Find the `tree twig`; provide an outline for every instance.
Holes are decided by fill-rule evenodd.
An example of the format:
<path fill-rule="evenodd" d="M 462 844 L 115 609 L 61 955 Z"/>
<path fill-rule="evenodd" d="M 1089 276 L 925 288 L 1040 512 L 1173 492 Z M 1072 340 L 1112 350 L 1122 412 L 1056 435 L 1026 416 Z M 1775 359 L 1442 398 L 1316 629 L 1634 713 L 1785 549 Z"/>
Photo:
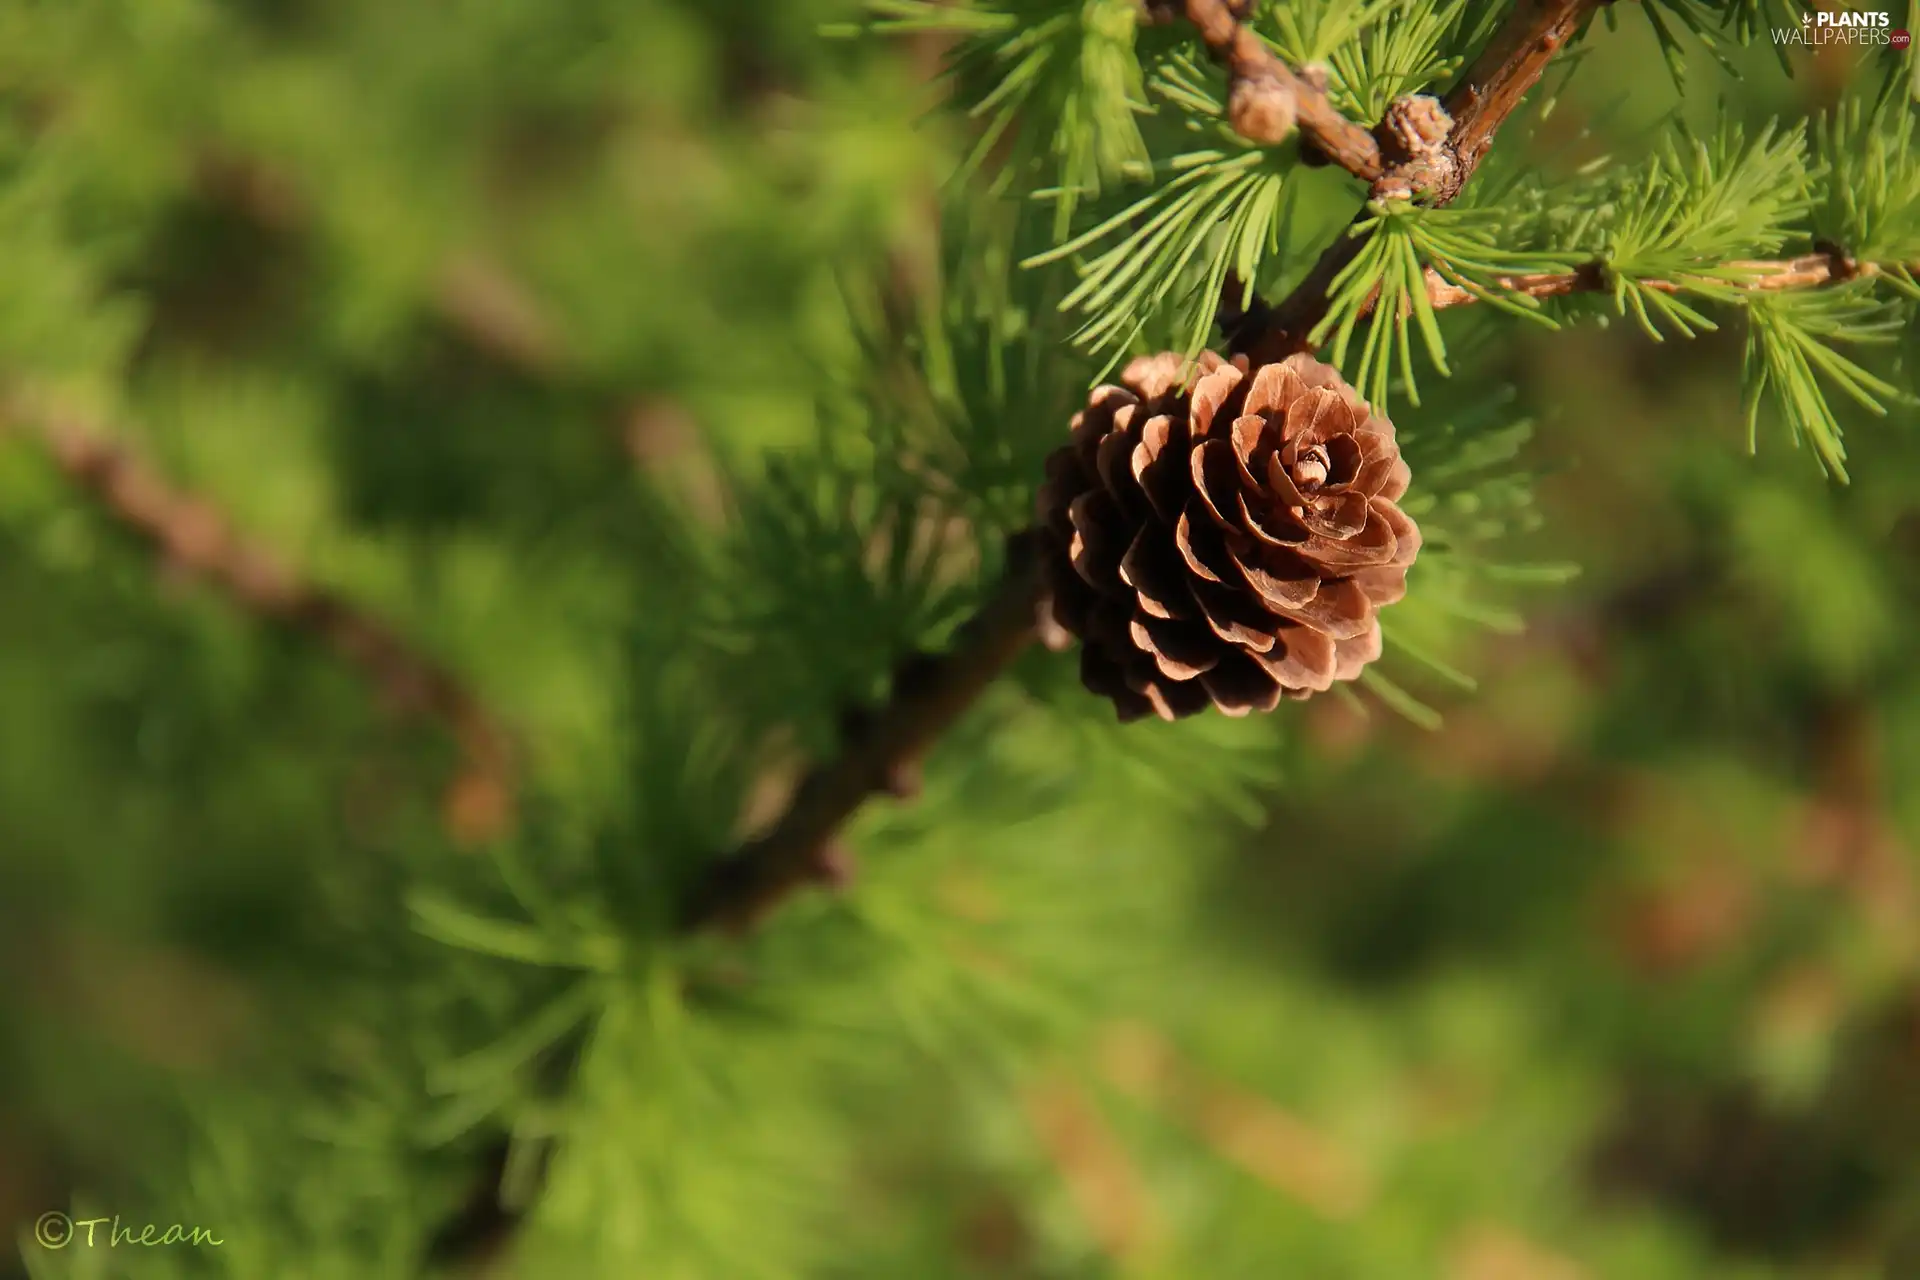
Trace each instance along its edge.
<path fill-rule="evenodd" d="M 1456 198 L 1489 150 L 1496 132 L 1544 72 L 1552 57 L 1572 38 L 1591 14 L 1612 0 L 1519 0 L 1483 51 L 1443 101 L 1451 124 L 1444 141 L 1394 164 L 1373 184 L 1372 198 L 1388 198 L 1422 190 L 1429 205 L 1444 206 Z M 1257 367 L 1312 348 L 1311 333 L 1328 312 L 1334 281 L 1364 248 L 1365 239 L 1344 233 L 1322 253 L 1303 281 L 1284 299 L 1272 306 L 1251 305 L 1228 335 L 1230 351 L 1249 356 Z"/>
<path fill-rule="evenodd" d="M 1007 570 L 997 588 L 960 632 L 954 648 L 941 656 L 916 655 L 896 669 L 890 701 L 852 734 L 842 753 L 807 774 L 774 827 L 716 864 L 691 901 L 683 923 L 688 930 L 715 928 L 739 932 L 749 928 L 807 885 L 841 883 L 850 873 L 850 864 L 838 841 L 840 830 L 869 797 L 882 794 L 909 797 L 917 788 L 917 768 L 926 751 L 979 697 L 1035 637 L 1040 593 L 1039 569 L 1026 536 L 1010 541 Z"/>
<path fill-rule="evenodd" d="M 469 841 L 495 837 L 511 823 L 518 783 L 507 733 L 474 692 L 442 664 L 416 649 L 396 631 L 342 597 L 304 579 L 270 553 L 245 541 L 213 506 L 173 486 L 148 463 L 81 417 L 9 401 L 0 405 L 5 419 L 40 441 L 58 468 L 118 523 L 157 550 L 169 568 L 210 583 L 250 614 L 319 638 L 364 672 L 397 710 L 445 724 L 460 746 L 464 764 L 444 797 L 444 818 L 454 835 Z"/>
<path fill-rule="evenodd" d="M 1858 263 L 1835 249 L 1778 260 L 1734 260 L 1721 265 L 1745 278 L 1711 277 L 1714 284 L 1758 292 L 1769 292 L 1816 287 L 1881 276 L 1885 269 L 1875 262 Z M 1591 262 L 1569 272 L 1496 276 L 1491 283 L 1496 290 L 1538 299 L 1610 290 L 1613 286 L 1600 264 Z M 1481 302 L 1483 295 L 1448 281 L 1431 268 L 1426 269 L 1427 295 L 1435 309 Z M 1646 289 L 1669 294 L 1683 292 L 1688 286 L 1684 280 L 1647 279 L 1637 282 Z"/>
<path fill-rule="evenodd" d="M 1297 126 L 1325 156 L 1359 178 L 1372 183 L 1383 175 L 1382 147 L 1368 128 L 1345 118 L 1317 85 L 1290 69 L 1251 29 L 1242 24 L 1228 0 L 1184 0 L 1184 13 L 1230 76 L 1228 115 L 1233 128 L 1250 141 L 1267 146 L 1280 142 Z"/>

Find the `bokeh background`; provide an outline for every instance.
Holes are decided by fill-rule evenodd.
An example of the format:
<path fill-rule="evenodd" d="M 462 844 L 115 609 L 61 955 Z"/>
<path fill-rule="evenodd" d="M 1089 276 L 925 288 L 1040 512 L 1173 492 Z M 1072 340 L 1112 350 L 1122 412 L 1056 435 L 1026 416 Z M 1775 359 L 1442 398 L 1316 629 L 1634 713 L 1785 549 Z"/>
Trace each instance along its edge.
<path fill-rule="evenodd" d="M 925 803 L 867 815 L 851 891 L 808 899 L 750 942 L 663 942 L 676 878 L 775 809 L 795 762 L 830 745 L 835 708 L 964 609 L 972 570 L 912 600 L 834 591 L 815 561 L 893 519 L 820 500 L 821 538 L 778 537 L 779 459 L 872 470 L 887 425 L 838 411 L 900 369 L 863 334 L 909 330 L 940 289 L 943 195 L 967 127 L 939 110 L 939 40 L 821 39 L 834 1 L 3 0 L 0 31 L 0 1218 L 21 1226 L 0 1273 L 55 1277 L 416 1275 L 436 1271 L 556 1276 L 1623 1278 L 1920 1276 L 1920 665 L 1920 442 L 1911 411 L 1847 419 L 1853 483 L 1831 484 L 1775 423 L 1746 456 L 1737 331 L 1654 344 L 1631 327 L 1498 328 L 1454 381 L 1534 424 L 1535 516 L 1509 558 L 1579 564 L 1572 583 L 1518 592 L 1444 656 L 1475 689 L 1403 668 L 1441 726 L 1329 697 L 1251 725 L 1114 728 L 1058 659 L 1036 653 L 935 759 Z M 1683 96 L 1635 6 L 1619 5 L 1524 148 L 1528 165 L 1633 155 L 1665 115 L 1800 118 L 1831 106 L 1869 57 L 1834 49 L 1782 76 L 1769 49 L 1695 62 Z M 1040 337 L 1009 392 L 959 395 L 1001 454 L 971 456 L 969 511 L 1014 515 L 1095 363 Z M 563 1070 L 567 965 L 470 927 L 537 897 L 622 954 Z M 38 1214 L 86 1210 L 218 1230 L 219 1250 L 45 1249 L 30 1238 Z M 1354 197 L 1323 177 L 1331 221 Z"/>

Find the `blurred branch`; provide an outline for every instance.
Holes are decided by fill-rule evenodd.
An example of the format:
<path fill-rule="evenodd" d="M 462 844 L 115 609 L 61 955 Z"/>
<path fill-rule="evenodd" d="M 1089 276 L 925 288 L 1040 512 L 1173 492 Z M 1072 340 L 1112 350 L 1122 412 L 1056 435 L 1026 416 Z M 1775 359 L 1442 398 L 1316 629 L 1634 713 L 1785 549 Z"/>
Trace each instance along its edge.
<path fill-rule="evenodd" d="M 147 462 L 80 417 L 8 401 L 4 406 L 6 420 L 40 443 L 60 470 L 107 514 L 159 553 L 166 567 L 211 583 L 241 608 L 255 616 L 320 639 L 366 674 L 390 703 L 403 712 L 442 723 L 460 744 L 463 766 L 444 796 L 444 816 L 450 830 L 463 841 L 493 838 L 511 824 L 517 787 L 508 734 L 474 693 L 432 657 L 416 650 L 404 637 L 342 597 L 305 580 L 269 552 L 246 542 L 211 504 L 173 486 Z"/>
<path fill-rule="evenodd" d="M 435 280 L 432 297 L 437 313 L 472 345 L 506 367 L 531 379 L 549 379 L 562 370 L 569 356 L 556 323 L 527 287 L 496 260 L 469 252 L 449 256 Z"/>
<path fill-rule="evenodd" d="M 532 380 L 552 378 L 564 370 L 571 356 L 560 325 L 538 296 L 505 264 L 476 250 L 451 250 L 428 282 L 426 300 L 433 313 L 473 348 L 506 369 Z M 298 183 L 271 159 L 226 149 L 208 149 L 198 156 L 194 176 L 199 194 L 210 203 L 230 211 L 263 228 L 281 232 L 310 231 L 315 217 Z"/>
<path fill-rule="evenodd" d="M 1234 130 L 1250 141 L 1264 145 L 1278 144 L 1297 127 L 1322 154 L 1355 176 L 1372 183 L 1384 173 L 1381 145 L 1366 127 L 1346 119 L 1332 104 L 1320 86 L 1290 69 L 1241 19 L 1249 5 L 1237 5 L 1230 0 L 1184 0 L 1184 16 L 1196 27 L 1215 59 L 1227 69 L 1230 77 L 1228 116 Z"/>
<path fill-rule="evenodd" d="M 1860 696 L 1826 693 L 1809 708 L 1807 735 L 1814 778 L 1798 852 L 1802 871 L 1817 882 L 1837 884 L 1856 900 L 1862 921 L 1891 940 L 1901 953 L 1911 958 L 1920 946 L 1920 905 L 1911 868 L 1914 861 L 1891 808 L 1886 766 L 1888 756 L 1882 710 Z"/>
<path fill-rule="evenodd" d="M 919 762 L 941 734 L 958 721 L 1035 636 L 1040 587 L 1038 566 L 1024 535 L 1010 539 L 1005 577 L 960 631 L 954 648 L 942 655 L 914 655 L 896 668 L 890 701 L 853 728 L 843 753 L 811 770 L 771 829 L 715 864 L 693 898 L 683 924 L 689 931 L 710 928 L 744 932 L 806 885 L 844 883 L 851 875 L 851 861 L 839 841 L 840 832 L 870 797 L 886 794 L 906 799 L 917 792 Z"/>
<path fill-rule="evenodd" d="M 1125 1266 L 1139 1265 L 1151 1258 L 1161 1232 L 1151 1193 L 1132 1154 L 1091 1098 L 1065 1072 L 1049 1078 L 1027 1095 L 1025 1107 L 1038 1139 L 1079 1214 L 1106 1256 Z"/>
<path fill-rule="evenodd" d="M 1497 130 L 1541 77 L 1550 61 L 1596 10 L 1613 0 L 1519 0 L 1476 60 L 1443 100 L 1448 132 L 1437 144 L 1410 149 L 1405 159 L 1389 167 L 1374 184 L 1369 199 L 1406 198 L 1421 192 L 1430 207 L 1442 207 L 1457 198 L 1490 148 Z M 1256 366 L 1312 349 L 1311 333 L 1326 315 L 1335 280 L 1363 249 L 1366 239 L 1343 233 L 1325 250 L 1304 279 L 1285 299 L 1270 307 L 1255 301 L 1242 313 L 1230 313 L 1229 348 L 1235 354 L 1247 354 Z M 1225 294 L 1238 299 L 1238 282 L 1230 281 Z M 1402 99 L 1395 108 L 1414 100 Z"/>
<path fill-rule="evenodd" d="M 1577 1262 L 1498 1222 L 1484 1221 L 1476 1223 L 1462 1232 L 1449 1252 L 1446 1273 L 1447 1280 L 1585 1280 L 1589 1273 Z"/>
<path fill-rule="evenodd" d="M 1099 1051 L 1105 1077 L 1123 1094 L 1170 1117 L 1195 1134 L 1221 1158 L 1328 1220 L 1350 1220 L 1365 1211 L 1374 1195 L 1370 1177 L 1349 1152 L 1267 1098 L 1204 1072 L 1180 1056 L 1173 1043 L 1160 1031 L 1146 1024 L 1126 1022 L 1109 1027 Z"/>

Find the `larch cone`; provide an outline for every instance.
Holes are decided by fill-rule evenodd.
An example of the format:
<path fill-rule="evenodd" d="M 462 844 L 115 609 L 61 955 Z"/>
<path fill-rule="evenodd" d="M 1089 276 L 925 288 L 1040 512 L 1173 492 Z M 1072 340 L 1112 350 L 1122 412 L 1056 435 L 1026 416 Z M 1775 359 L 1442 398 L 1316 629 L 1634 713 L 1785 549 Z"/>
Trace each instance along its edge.
<path fill-rule="evenodd" d="M 1071 424 L 1072 441 L 1050 455 L 1037 505 L 1047 594 L 1042 627 L 1056 648 L 1080 640 L 1082 679 L 1088 689 L 1113 701 L 1123 722 L 1154 713 L 1170 721 L 1214 707 L 1233 717 L 1276 707 L 1282 698 L 1302 699 L 1357 676 L 1382 650 L 1377 610 L 1400 599 L 1422 539 L 1415 523 L 1396 505 L 1411 481 L 1390 421 L 1373 411 L 1332 367 L 1302 353 L 1249 372 L 1245 356 L 1229 361 L 1206 351 L 1190 390 L 1179 389 L 1185 361 L 1175 352 L 1135 359 L 1114 385 L 1098 386 Z"/>

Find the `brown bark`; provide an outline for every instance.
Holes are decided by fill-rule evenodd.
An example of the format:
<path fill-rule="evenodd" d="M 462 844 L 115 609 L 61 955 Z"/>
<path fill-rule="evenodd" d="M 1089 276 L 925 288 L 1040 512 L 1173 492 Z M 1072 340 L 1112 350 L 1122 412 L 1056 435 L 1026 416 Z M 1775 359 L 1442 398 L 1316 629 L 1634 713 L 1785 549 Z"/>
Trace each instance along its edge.
<path fill-rule="evenodd" d="M 1381 147 L 1369 129 L 1345 118 L 1318 87 L 1292 70 L 1265 45 L 1258 35 L 1238 20 L 1226 0 L 1185 0 L 1185 13 L 1215 57 L 1226 68 L 1231 79 L 1229 114 L 1234 127 L 1251 141 L 1269 146 L 1282 140 L 1295 124 L 1328 159 L 1369 183 L 1383 175 Z"/>
<path fill-rule="evenodd" d="M 1714 277 L 1716 283 L 1762 292 L 1807 288 L 1878 276 L 1882 269 L 1875 263 L 1856 263 L 1839 252 L 1815 252 L 1783 260 L 1737 260 L 1722 264 L 1727 268 L 1749 274 L 1745 279 L 1728 280 Z M 1538 273 L 1495 277 L 1491 284 L 1498 290 L 1535 298 L 1550 298 L 1584 292 L 1606 292 L 1612 287 L 1605 273 L 1596 262 L 1565 273 Z M 1449 282 L 1430 269 L 1426 274 L 1428 298 L 1434 307 L 1442 308 L 1479 302 L 1480 295 Z M 1654 279 L 1639 282 L 1645 287 L 1662 293 L 1679 293 L 1686 282 Z"/>
<path fill-rule="evenodd" d="M 809 772 L 773 828 L 716 864 L 698 890 L 682 923 L 686 929 L 747 930 L 807 885 L 841 883 L 850 875 L 850 865 L 838 842 L 840 831 L 870 797 L 887 793 L 906 799 L 916 790 L 919 762 L 935 741 L 965 713 L 1034 637 L 1041 589 L 1038 568 L 1022 537 L 1010 548 L 1009 569 L 992 595 L 961 631 L 955 648 L 942 655 L 913 657 L 896 670 L 891 700 L 855 732 L 841 754 Z"/>

